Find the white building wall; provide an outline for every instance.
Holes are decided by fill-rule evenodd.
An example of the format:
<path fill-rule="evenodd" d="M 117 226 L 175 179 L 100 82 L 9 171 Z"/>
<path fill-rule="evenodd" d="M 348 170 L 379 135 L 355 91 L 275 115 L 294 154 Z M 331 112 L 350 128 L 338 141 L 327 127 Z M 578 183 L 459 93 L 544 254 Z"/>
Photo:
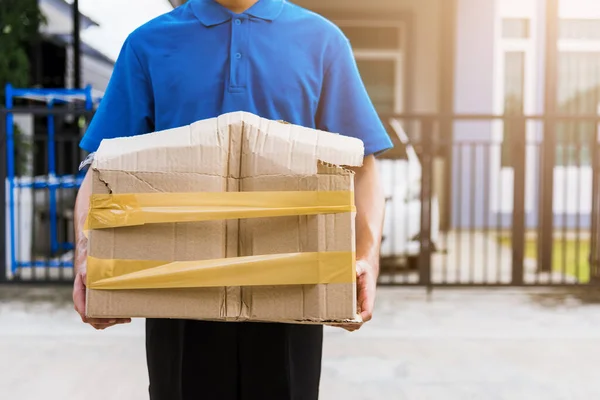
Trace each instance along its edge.
<path fill-rule="evenodd" d="M 106 90 L 113 68 L 113 64 L 107 62 L 90 56 L 83 53 L 81 62 L 82 74 L 82 85 L 91 85 L 96 93 L 102 93 Z M 52 1 L 40 0 L 39 4 L 42 12 L 47 19 L 47 23 L 40 29 L 42 34 L 53 35 L 70 35 L 73 29 L 71 13 L 65 12 L 65 7 L 56 7 L 56 3 Z M 67 87 L 72 87 L 73 83 L 73 54 L 72 47 L 67 48 L 67 56 L 66 77 Z M 89 27 L 82 18 L 82 29 Z"/>
<path fill-rule="evenodd" d="M 42 0 L 38 0 L 40 9 L 46 18 L 47 22 L 45 25 L 40 28 L 41 33 L 52 35 L 59 34 L 69 34 L 73 32 L 73 21 L 71 13 L 65 12 L 64 7 L 56 7 L 56 3 L 54 1 Z M 81 21 L 82 29 L 87 29 L 92 22 L 82 16 Z"/>
<path fill-rule="evenodd" d="M 93 89 L 99 92 L 105 92 L 109 82 L 113 69 L 113 65 L 89 56 L 85 55 L 82 58 L 82 83 L 85 85 L 91 85 Z"/>
<path fill-rule="evenodd" d="M 462 114 L 467 113 L 500 114 L 504 112 L 504 59 L 506 51 L 522 51 L 526 52 L 525 79 L 525 115 L 538 115 L 544 113 L 545 64 L 545 12 L 546 0 L 459 0 L 457 42 L 455 111 Z M 484 140 L 489 139 L 492 144 L 491 154 L 485 154 L 483 150 L 472 151 L 469 145 L 461 151 L 456 150 L 454 155 L 453 196 L 453 225 L 482 225 L 486 216 L 492 215 L 492 221 L 497 221 L 497 213 L 504 214 L 500 220 L 508 227 L 513 207 L 513 168 L 501 166 L 500 148 L 498 144 L 502 141 L 503 128 L 501 123 L 474 122 L 455 124 L 455 138 L 459 141 Z M 579 212 L 584 225 L 591 208 L 591 169 L 587 167 L 566 167 L 556 166 L 554 172 L 554 210 L 557 215 L 568 214 L 567 224 L 572 224 L 573 217 Z M 532 144 L 527 149 L 526 182 L 526 201 L 527 223 L 531 228 L 537 224 L 537 214 L 539 174 L 539 142 L 543 135 L 543 124 L 531 122 L 527 127 L 527 141 Z M 560 19 L 600 19 L 600 2 L 596 0 L 560 0 Z M 502 19 L 528 19 L 530 24 L 530 38 L 525 40 L 503 39 L 502 34 Z M 579 48 L 600 52 L 600 44 L 579 44 L 560 40 L 559 51 L 567 51 Z M 483 193 L 485 189 L 491 199 L 487 213 Z M 476 208 L 477 219 L 472 222 L 469 217 L 471 208 Z M 575 193 L 579 195 L 565 198 L 565 193 Z M 472 191 L 473 183 L 476 190 Z"/>

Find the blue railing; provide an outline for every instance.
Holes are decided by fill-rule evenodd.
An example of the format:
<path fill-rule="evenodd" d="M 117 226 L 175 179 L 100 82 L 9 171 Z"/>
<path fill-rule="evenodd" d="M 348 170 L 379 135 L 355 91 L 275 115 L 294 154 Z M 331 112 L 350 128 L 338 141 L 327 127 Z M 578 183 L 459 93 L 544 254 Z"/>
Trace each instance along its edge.
<path fill-rule="evenodd" d="M 85 102 L 85 111 L 91 112 L 97 99 L 93 98 L 91 86 L 81 89 L 28 89 L 14 88 L 10 84 L 5 87 L 6 127 L 6 158 L 7 164 L 6 175 L 8 194 L 8 220 L 10 245 L 7 250 L 10 254 L 8 267 L 10 275 L 14 275 L 20 268 L 32 267 L 39 268 L 73 268 L 73 261 L 46 260 L 48 261 L 19 260 L 17 256 L 18 229 L 16 221 L 15 189 L 41 189 L 48 190 L 48 208 L 50 247 L 51 254 L 55 254 L 60 250 L 71 250 L 75 247 L 73 243 L 59 241 L 58 227 L 57 191 L 61 189 L 78 189 L 82 182 L 84 176 L 74 175 L 58 175 L 57 170 L 55 116 L 52 110 L 55 105 L 67 103 L 76 100 Z M 47 115 L 47 175 L 43 177 L 25 178 L 20 178 L 16 176 L 14 116 L 15 98 L 25 98 L 44 102 L 49 111 Z"/>

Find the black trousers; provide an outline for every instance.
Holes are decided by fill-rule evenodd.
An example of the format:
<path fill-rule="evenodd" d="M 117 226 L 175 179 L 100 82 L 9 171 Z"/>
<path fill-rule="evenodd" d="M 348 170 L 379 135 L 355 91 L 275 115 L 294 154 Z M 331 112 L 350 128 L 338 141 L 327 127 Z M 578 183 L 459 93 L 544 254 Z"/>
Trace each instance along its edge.
<path fill-rule="evenodd" d="M 150 386 L 150 400 L 318 400 L 321 369 L 323 330 L 321 326 L 258 323 L 231 323 L 176 320 L 148 319 L 146 323 L 146 347 Z"/>

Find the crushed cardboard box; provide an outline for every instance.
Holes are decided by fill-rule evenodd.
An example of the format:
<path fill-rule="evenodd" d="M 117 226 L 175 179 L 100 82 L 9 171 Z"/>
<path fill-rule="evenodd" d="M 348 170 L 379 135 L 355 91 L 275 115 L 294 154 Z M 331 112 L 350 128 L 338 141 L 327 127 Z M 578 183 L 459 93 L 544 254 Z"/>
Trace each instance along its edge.
<path fill-rule="evenodd" d="M 264 119 L 250 113 L 236 112 L 178 128 L 144 135 L 106 140 L 101 143 L 91 167 L 93 178 L 93 194 L 298 191 L 353 191 L 353 173 L 342 166 L 361 166 L 365 147 L 360 140 L 326 132 Z M 354 211 L 335 214 L 176 223 L 165 223 L 89 230 L 88 256 L 100 259 L 194 261 L 250 256 L 308 252 L 355 252 Z M 356 320 L 356 284 L 351 282 L 305 285 L 235 286 L 165 289 L 87 290 L 87 316 L 99 318 L 135 317 L 238 321 L 268 321 L 300 323 L 341 323 Z M 346 266 L 353 271 L 355 267 L 352 261 Z"/>

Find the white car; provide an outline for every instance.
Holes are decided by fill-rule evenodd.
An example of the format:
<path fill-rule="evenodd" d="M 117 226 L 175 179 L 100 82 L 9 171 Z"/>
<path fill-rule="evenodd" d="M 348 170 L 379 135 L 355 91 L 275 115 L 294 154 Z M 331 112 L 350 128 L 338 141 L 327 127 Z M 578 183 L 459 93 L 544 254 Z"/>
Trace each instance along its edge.
<path fill-rule="evenodd" d="M 386 216 L 384 224 L 383 239 L 381 250 L 381 256 L 384 262 L 388 260 L 396 265 L 398 261 L 404 261 L 408 267 L 416 266 L 420 251 L 421 213 L 421 203 L 420 199 L 421 177 L 422 170 L 421 163 L 405 132 L 398 123 L 391 123 L 398 137 L 405 148 L 406 158 L 393 160 L 384 159 L 379 161 L 379 167 L 386 198 Z M 431 200 L 431 238 L 434 250 L 439 239 L 440 231 L 440 218 L 438 197 L 434 195 Z"/>

